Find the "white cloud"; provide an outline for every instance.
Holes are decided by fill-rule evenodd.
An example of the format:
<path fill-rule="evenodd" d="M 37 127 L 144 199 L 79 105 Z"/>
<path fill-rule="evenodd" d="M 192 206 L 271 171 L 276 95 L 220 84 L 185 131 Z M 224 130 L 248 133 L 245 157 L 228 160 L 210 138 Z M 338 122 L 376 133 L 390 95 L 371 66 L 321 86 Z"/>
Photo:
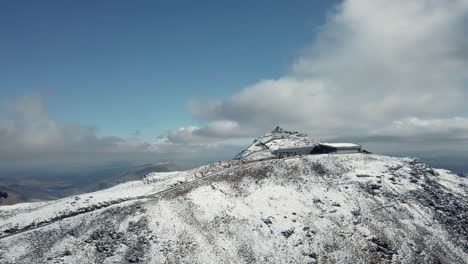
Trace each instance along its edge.
<path fill-rule="evenodd" d="M 209 144 L 213 145 L 213 143 L 233 138 L 245 137 L 250 135 L 246 130 L 240 127 L 239 123 L 234 121 L 220 120 L 218 121 L 214 121 L 209 123 L 203 127 L 199 127 L 193 126 L 183 127 L 170 131 L 166 137 L 163 138 L 169 142 L 175 144 L 181 144 L 196 145 L 201 144 L 205 145 Z"/>
<path fill-rule="evenodd" d="M 223 120 L 218 121 L 214 121 L 210 123 L 205 127 L 197 129 L 193 134 L 203 137 L 224 139 L 225 138 L 238 137 L 242 136 L 246 134 L 241 129 L 239 123 L 233 121 Z"/>
<path fill-rule="evenodd" d="M 39 96 L 21 97 L 9 105 L 9 113 L 8 118 L 0 123 L 0 142 L 3 151 L 14 152 L 24 152 L 59 151 L 68 148 L 79 148 L 92 146 L 96 143 L 101 146 L 108 144 L 112 139 L 108 138 L 100 141 L 96 138 L 94 128 L 66 124 L 58 122 L 49 118 L 43 107 L 42 100 Z"/>
<path fill-rule="evenodd" d="M 144 162 L 167 161 L 179 162 L 183 164 L 195 164 L 212 160 L 232 158 L 242 148 L 231 142 L 216 142 L 210 138 L 215 134 L 222 137 L 231 135 L 230 130 L 235 129 L 237 125 L 232 122 L 214 122 L 211 126 L 201 129 L 193 127 L 183 128 L 172 132 L 165 136 L 147 140 L 135 138 L 124 138 L 108 136 L 104 137 L 97 137 L 95 128 L 72 124 L 68 124 L 51 118 L 45 111 L 41 96 L 26 96 L 9 103 L 8 112 L 5 119 L 0 120 L 0 167 L 3 169 L 12 167 L 16 169 L 32 168 L 39 169 L 61 168 L 80 169 L 81 165 L 88 166 L 94 165 L 98 166 L 110 163 L 134 162 L 140 164 Z M 0 169 L 0 174 L 4 171 Z"/>
<path fill-rule="evenodd" d="M 104 137 L 97 137 L 95 128 L 73 124 L 69 124 L 52 119 L 47 113 L 44 108 L 41 96 L 26 96 L 16 99 L 8 104 L 8 109 L 7 118 L 0 121 L 0 142 L 2 152 L 10 153 L 33 152 L 39 153 L 56 152 L 122 152 L 135 151 L 140 152 L 149 150 L 152 144 L 133 138 L 126 139 L 112 136 Z"/>
<path fill-rule="evenodd" d="M 407 137 L 411 138 L 417 130 L 417 134 L 423 136 L 418 140 L 423 140 L 427 138 L 430 138 L 441 141 L 448 140 L 468 141 L 468 118 L 457 117 L 441 119 L 424 119 L 413 117 L 392 122 L 389 126 L 375 130 L 374 134 L 381 135 L 397 135 L 401 137 Z"/>
<path fill-rule="evenodd" d="M 437 1 L 433 0 L 346 0 L 331 14 L 316 40 L 292 67 L 291 72 L 275 80 L 263 80 L 246 88 L 230 97 L 211 102 L 190 101 L 189 108 L 194 117 L 210 122 L 225 120 L 238 124 L 237 130 L 254 136 L 278 124 L 297 130 L 304 130 L 315 136 L 323 138 L 380 136 L 393 137 L 422 137 L 437 134 L 440 140 L 452 140 L 456 138 L 466 138 L 468 131 L 464 125 L 468 111 L 467 103 L 468 65 L 468 35 L 465 29 L 468 21 L 468 0 Z"/>

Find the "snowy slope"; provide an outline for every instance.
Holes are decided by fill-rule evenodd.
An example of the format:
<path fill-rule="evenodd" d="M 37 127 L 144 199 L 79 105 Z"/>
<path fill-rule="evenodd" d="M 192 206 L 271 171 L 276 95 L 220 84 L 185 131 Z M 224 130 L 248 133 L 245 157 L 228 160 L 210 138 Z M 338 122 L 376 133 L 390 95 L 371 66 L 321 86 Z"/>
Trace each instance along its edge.
<path fill-rule="evenodd" d="M 154 173 L 149 175 L 142 181 L 135 181 L 124 183 L 108 189 L 92 193 L 84 194 L 48 202 L 30 203 L 24 203 L 16 205 L 0 207 L 0 235 L 13 228 L 21 229 L 29 225 L 33 225 L 40 222 L 46 222 L 58 217 L 90 208 L 128 200 L 158 192 L 171 187 L 186 180 L 194 179 L 194 176 L 183 172 L 170 172 L 166 173 Z M 154 184 L 148 184 L 149 181 Z"/>
<path fill-rule="evenodd" d="M 152 174 L 142 181 L 129 182 L 107 190 L 47 203 L 24 204 L 0 207 L 0 255 L 1 263 L 258 263 L 465 263 L 468 258 L 468 205 L 467 192 L 468 180 L 444 170 L 432 169 L 416 159 L 405 159 L 362 154 L 308 156 L 292 159 L 245 163 L 233 161 L 214 164 L 190 171 Z M 52 221 L 41 227 L 9 236 L 5 231 L 14 227 L 21 228 L 47 219 Z M 64 217 L 60 220 L 51 220 L 65 212 L 77 212 L 82 208 L 94 208 L 93 210 Z M 168 192 L 150 195 L 172 187 Z"/>

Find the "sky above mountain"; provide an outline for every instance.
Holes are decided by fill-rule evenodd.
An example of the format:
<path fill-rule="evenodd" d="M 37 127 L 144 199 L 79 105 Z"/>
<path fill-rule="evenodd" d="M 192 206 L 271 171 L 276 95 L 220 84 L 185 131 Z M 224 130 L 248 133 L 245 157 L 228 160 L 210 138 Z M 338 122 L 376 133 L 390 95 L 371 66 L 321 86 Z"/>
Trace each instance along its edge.
<path fill-rule="evenodd" d="M 141 157 L 192 160 L 207 160 L 226 156 L 277 125 L 293 130 L 299 130 L 319 139 L 339 141 L 352 141 L 366 145 L 372 150 L 398 153 L 440 150 L 467 154 L 468 128 L 467 86 L 468 66 L 468 0 L 375 0 L 305 1 L 4 1 L 0 2 L 0 104 L 0 155 L 8 158 L 10 164 L 25 158 L 39 162 L 57 157 L 74 160 L 77 154 L 94 159 L 112 155 L 137 159 Z"/>

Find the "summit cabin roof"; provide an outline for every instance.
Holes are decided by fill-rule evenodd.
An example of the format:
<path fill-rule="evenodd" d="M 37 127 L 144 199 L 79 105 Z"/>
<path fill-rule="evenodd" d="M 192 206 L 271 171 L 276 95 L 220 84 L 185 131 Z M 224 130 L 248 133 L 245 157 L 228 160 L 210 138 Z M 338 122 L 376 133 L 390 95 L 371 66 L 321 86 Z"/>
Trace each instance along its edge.
<path fill-rule="evenodd" d="M 336 148 L 360 148 L 361 146 L 356 144 L 350 143 L 320 143 L 320 145 Z"/>

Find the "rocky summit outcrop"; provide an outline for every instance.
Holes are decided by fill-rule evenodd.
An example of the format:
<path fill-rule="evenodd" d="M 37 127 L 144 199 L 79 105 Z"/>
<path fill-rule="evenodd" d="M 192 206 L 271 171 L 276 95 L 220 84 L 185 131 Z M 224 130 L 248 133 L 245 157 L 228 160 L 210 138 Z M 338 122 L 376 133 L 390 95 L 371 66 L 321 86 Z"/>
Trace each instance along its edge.
<path fill-rule="evenodd" d="M 276 159 L 248 162 L 240 160 L 221 162 L 188 171 L 150 174 L 143 180 L 125 183 L 106 190 L 49 202 L 0 207 L 0 263 L 268 263 L 466 263 L 468 256 L 468 180 L 445 170 L 435 169 L 414 158 L 398 158 L 369 154 L 358 153 L 334 155 L 311 155 L 286 159 Z"/>
<path fill-rule="evenodd" d="M 308 137 L 306 134 L 294 131 L 289 131 L 285 130 L 278 126 L 274 130 L 269 133 L 267 133 L 260 137 L 256 138 L 250 146 L 238 154 L 233 159 L 238 160 L 248 161 L 272 158 L 276 157 L 271 153 L 274 151 L 281 148 L 285 148 L 302 147 L 311 146 L 319 143 L 319 140 L 312 138 Z"/>

